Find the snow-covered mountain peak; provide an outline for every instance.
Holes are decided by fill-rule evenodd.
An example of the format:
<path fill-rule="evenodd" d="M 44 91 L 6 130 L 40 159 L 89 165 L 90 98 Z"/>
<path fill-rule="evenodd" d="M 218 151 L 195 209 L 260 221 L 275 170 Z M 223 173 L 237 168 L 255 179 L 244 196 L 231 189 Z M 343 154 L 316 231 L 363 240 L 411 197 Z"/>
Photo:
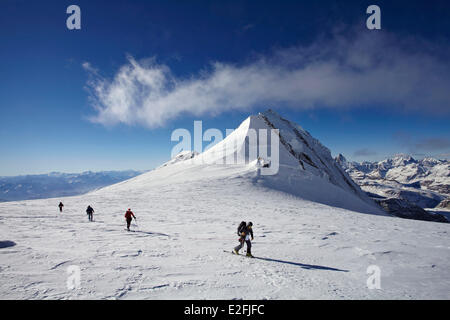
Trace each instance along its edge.
<path fill-rule="evenodd" d="M 247 117 L 237 128 L 224 139 L 197 156 L 186 152 L 176 157 L 167 163 L 152 171 L 118 185 L 105 188 L 100 192 L 134 192 L 138 189 L 142 189 L 168 182 L 179 184 L 205 183 L 219 187 L 227 181 L 237 181 L 250 187 L 263 188 L 284 192 L 306 200 L 365 213 L 385 214 L 352 180 L 348 175 L 336 162 L 332 157 L 329 149 L 324 146 L 298 125 L 281 117 L 272 110 Z"/>
<path fill-rule="evenodd" d="M 284 122 L 290 126 L 295 128 L 301 132 L 310 136 L 310 135 L 303 127 L 298 124 L 284 118 L 279 114 L 275 111 L 271 109 L 269 109 L 265 111 L 258 114 L 259 115 L 261 115 L 270 120 L 275 122 L 275 121 L 279 120 Z"/>
<path fill-rule="evenodd" d="M 343 168 L 346 169 L 348 166 L 348 162 L 345 156 L 341 154 L 340 154 L 335 158 L 336 162 Z"/>
<path fill-rule="evenodd" d="M 417 163 L 418 162 L 414 158 L 409 155 L 405 154 L 398 154 L 394 156 L 394 157 L 383 160 L 378 163 L 381 168 L 385 169 L 389 169 L 393 167 L 404 166 Z"/>
<path fill-rule="evenodd" d="M 259 114 L 271 128 L 275 128 L 280 130 L 280 134 L 284 137 L 287 142 L 292 143 L 292 147 L 294 148 L 299 145 L 315 148 L 319 152 L 325 154 L 331 154 L 330 150 L 324 146 L 307 131 L 297 124 L 282 117 L 277 113 L 270 109 Z M 300 150 L 296 151 L 301 151 L 304 149 Z"/>
<path fill-rule="evenodd" d="M 426 157 L 420 161 L 422 165 L 432 167 L 436 165 L 443 164 L 447 161 L 445 161 L 441 160 L 432 158 L 430 157 Z"/>
<path fill-rule="evenodd" d="M 301 172 L 305 172 L 324 179 L 331 183 L 360 197 L 365 199 L 365 195 L 361 191 L 357 185 L 352 181 L 332 157 L 329 149 L 323 145 L 300 126 L 290 121 L 283 118 L 274 112 L 270 110 L 260 115 L 271 128 L 279 129 L 280 143 L 297 163 L 298 168 Z"/>

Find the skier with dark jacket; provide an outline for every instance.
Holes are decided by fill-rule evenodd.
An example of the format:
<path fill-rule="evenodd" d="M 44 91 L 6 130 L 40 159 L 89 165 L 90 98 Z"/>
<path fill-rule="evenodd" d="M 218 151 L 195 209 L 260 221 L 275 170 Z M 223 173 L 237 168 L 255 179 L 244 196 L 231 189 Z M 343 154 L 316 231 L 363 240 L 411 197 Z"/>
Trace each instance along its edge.
<path fill-rule="evenodd" d="M 93 221 L 93 213 L 95 212 L 93 208 L 89 205 L 86 210 L 86 212 L 88 216 L 89 221 Z"/>
<path fill-rule="evenodd" d="M 60 210 L 61 213 L 62 211 L 64 206 L 62 202 L 60 202 L 58 206 Z"/>
<path fill-rule="evenodd" d="M 239 236 L 238 242 L 239 240 L 240 244 L 236 247 L 234 248 L 233 253 L 235 254 L 239 254 L 239 250 L 244 247 L 244 241 L 247 245 L 247 252 L 246 256 L 251 257 L 253 257 L 251 253 L 251 240 L 255 239 L 254 238 L 253 236 L 253 232 L 252 228 L 253 224 L 252 222 L 245 223 L 243 220 L 239 226 L 237 232 Z"/>
<path fill-rule="evenodd" d="M 131 222 L 134 216 L 135 221 L 136 219 L 136 218 L 134 214 L 133 213 L 130 208 L 126 211 L 125 216 L 125 217 L 127 224 L 127 229 L 129 232 L 130 228 Z"/>

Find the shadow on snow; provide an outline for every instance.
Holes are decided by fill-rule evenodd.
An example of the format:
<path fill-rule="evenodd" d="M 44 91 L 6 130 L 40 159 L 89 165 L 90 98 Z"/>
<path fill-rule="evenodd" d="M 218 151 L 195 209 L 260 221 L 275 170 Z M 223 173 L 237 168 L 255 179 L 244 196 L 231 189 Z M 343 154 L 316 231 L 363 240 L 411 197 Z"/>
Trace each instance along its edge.
<path fill-rule="evenodd" d="M 130 230 L 130 232 L 142 233 L 144 234 L 151 235 L 162 236 L 171 237 L 168 235 L 163 233 L 153 232 L 144 231 L 138 230 Z"/>
<path fill-rule="evenodd" d="M 301 267 L 305 269 L 309 269 L 309 270 L 313 269 L 318 270 L 336 271 L 343 272 L 350 272 L 347 270 L 345 270 L 334 268 L 323 266 L 315 265 L 311 265 L 293 262 L 280 260 L 268 258 L 260 257 L 253 257 L 256 259 L 272 262 L 276 262 L 280 263 L 293 265 Z"/>
<path fill-rule="evenodd" d="M 16 243 L 12 241 L 0 241 L 0 248 L 5 248 L 12 247 L 16 245 Z"/>

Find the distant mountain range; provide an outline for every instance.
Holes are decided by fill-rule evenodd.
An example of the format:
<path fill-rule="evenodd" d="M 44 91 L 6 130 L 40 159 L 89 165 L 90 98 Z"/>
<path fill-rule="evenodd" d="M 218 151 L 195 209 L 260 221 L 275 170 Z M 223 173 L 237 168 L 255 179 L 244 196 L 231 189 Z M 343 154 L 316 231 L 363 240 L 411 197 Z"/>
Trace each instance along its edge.
<path fill-rule="evenodd" d="M 343 155 L 339 155 L 336 160 L 346 171 L 359 186 L 370 196 L 379 202 L 388 199 L 398 199 L 403 200 L 422 208 L 431 208 L 450 209 L 449 203 L 450 195 L 450 161 L 431 158 L 425 158 L 418 161 L 409 155 L 401 154 L 378 162 L 364 162 L 360 163 L 347 161 Z"/>
<path fill-rule="evenodd" d="M 78 195 L 132 178 L 146 171 L 140 171 L 129 170 L 125 171 L 111 171 L 93 172 L 89 171 L 81 173 L 65 173 L 53 172 L 48 174 L 15 176 L 11 177 L 0 177 L 0 202 L 37 199 L 70 196 Z"/>

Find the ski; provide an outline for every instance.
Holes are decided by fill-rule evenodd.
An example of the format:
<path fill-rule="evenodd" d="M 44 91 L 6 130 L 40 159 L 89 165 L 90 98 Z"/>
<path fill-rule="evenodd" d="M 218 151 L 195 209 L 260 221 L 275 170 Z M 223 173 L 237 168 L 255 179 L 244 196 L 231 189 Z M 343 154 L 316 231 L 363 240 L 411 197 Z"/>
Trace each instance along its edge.
<path fill-rule="evenodd" d="M 224 252 L 231 253 L 232 255 L 245 257 L 248 258 L 255 258 L 254 256 L 250 256 L 250 257 L 244 254 L 237 254 L 232 251 L 223 250 Z"/>

